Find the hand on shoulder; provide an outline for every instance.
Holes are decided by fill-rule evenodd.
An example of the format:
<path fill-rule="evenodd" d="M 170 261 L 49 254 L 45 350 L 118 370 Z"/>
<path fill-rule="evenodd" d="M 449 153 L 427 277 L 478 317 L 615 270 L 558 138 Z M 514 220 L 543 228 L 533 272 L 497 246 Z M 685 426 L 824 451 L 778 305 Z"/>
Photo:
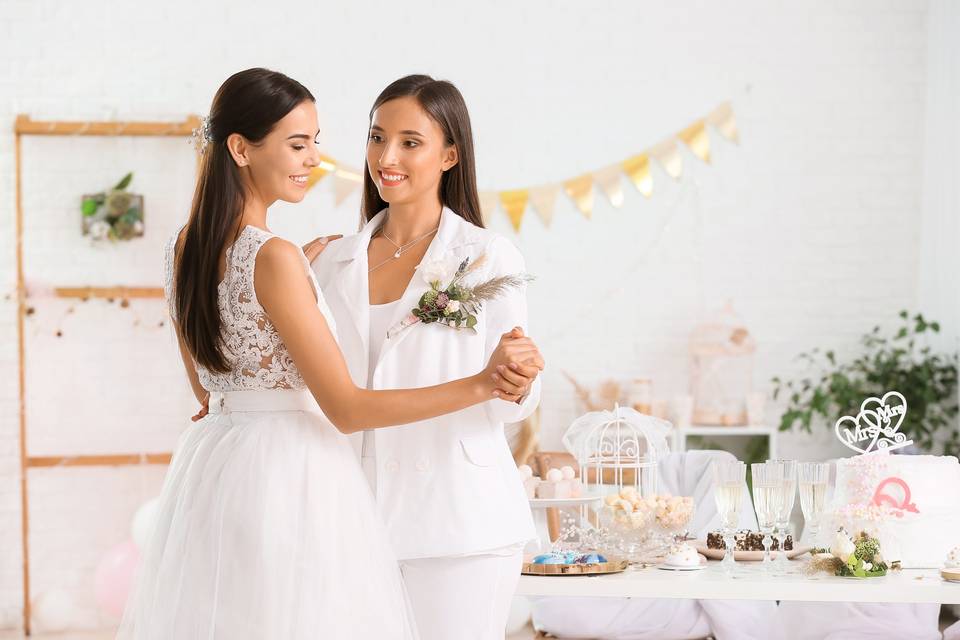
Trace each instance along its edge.
<path fill-rule="evenodd" d="M 309 242 L 302 247 L 302 251 L 307 258 L 308 262 L 312 263 L 329 245 L 332 242 L 342 238 L 342 233 L 337 235 L 321 236 Z"/>

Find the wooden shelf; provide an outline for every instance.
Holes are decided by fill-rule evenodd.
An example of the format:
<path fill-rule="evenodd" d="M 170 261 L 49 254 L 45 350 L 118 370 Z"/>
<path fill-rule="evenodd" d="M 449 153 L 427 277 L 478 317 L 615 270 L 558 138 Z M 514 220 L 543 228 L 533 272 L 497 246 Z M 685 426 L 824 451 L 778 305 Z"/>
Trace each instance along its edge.
<path fill-rule="evenodd" d="M 691 425 L 693 426 L 677 428 L 678 431 L 681 431 L 687 435 L 710 436 L 761 435 L 767 435 L 771 432 L 777 430 L 773 427 L 764 425 L 731 425 L 727 426 L 709 425 Z"/>
<path fill-rule="evenodd" d="M 151 454 L 129 454 L 95 455 L 57 456 L 40 457 L 32 456 L 27 458 L 27 466 L 31 468 L 110 466 L 132 466 L 144 464 L 161 465 L 169 464 L 172 457 L 172 453 L 155 453 Z"/>
<path fill-rule="evenodd" d="M 53 289 L 57 298 L 90 298 L 113 299 L 150 298 L 164 298 L 164 291 L 163 287 L 86 287 L 66 287 Z"/>
<path fill-rule="evenodd" d="M 693 425 L 686 427 L 673 429 L 671 433 L 672 451 L 686 451 L 686 439 L 691 436 L 707 437 L 750 436 L 764 436 L 768 438 L 769 458 L 776 458 L 778 454 L 778 437 L 779 431 L 776 427 L 767 425 L 746 425 L 724 426 Z"/>
<path fill-rule="evenodd" d="M 27 115 L 21 114 L 16 117 L 14 130 L 17 135 L 52 135 L 67 136 L 72 135 L 95 136 L 168 136 L 179 137 L 192 135 L 193 130 L 200 126 L 200 116 L 190 115 L 182 122 L 127 122 L 117 121 L 113 122 L 91 121 L 34 121 Z"/>
<path fill-rule="evenodd" d="M 14 121 L 15 209 L 16 236 L 15 247 L 18 301 L 17 332 L 18 354 L 20 484 L 21 508 L 23 622 L 25 634 L 31 636 L 31 606 L 29 513 L 28 468 L 65 466 L 81 467 L 150 464 L 168 464 L 171 458 L 169 453 L 141 454 L 115 454 L 68 456 L 28 456 L 27 449 L 25 319 L 27 314 L 23 238 L 22 138 L 29 135 L 48 136 L 104 136 L 189 137 L 201 124 L 200 116 L 190 114 L 181 122 L 142 121 L 138 122 L 114 121 L 37 121 L 24 114 L 19 114 Z M 163 289 L 155 287 L 65 287 L 56 289 L 54 296 L 68 298 L 163 298 Z"/>

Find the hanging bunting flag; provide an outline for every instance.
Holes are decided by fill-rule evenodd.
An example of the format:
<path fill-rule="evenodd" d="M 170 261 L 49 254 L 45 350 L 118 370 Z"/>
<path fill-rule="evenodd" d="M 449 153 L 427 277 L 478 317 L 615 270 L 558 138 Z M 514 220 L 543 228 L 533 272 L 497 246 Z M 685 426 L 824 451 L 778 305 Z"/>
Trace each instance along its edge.
<path fill-rule="evenodd" d="M 308 177 L 306 188 L 308 190 L 314 186 L 327 175 L 331 172 L 335 171 L 337 166 L 336 161 L 331 157 L 321 154 L 318 166 L 312 169 Z"/>
<path fill-rule="evenodd" d="M 312 169 L 308 177 L 306 185 L 307 190 L 313 187 L 329 173 L 327 170 L 318 166 Z"/>
<path fill-rule="evenodd" d="M 739 134 L 733 109 L 729 101 L 718 106 L 708 115 L 697 120 L 673 136 L 663 140 L 648 150 L 633 156 L 619 163 L 557 183 L 499 192 L 489 191 L 479 193 L 481 213 L 485 221 L 489 222 L 499 206 L 505 211 L 515 231 L 519 234 L 528 204 L 533 207 L 545 226 L 549 228 L 552 223 L 558 194 L 562 188 L 585 218 L 591 219 L 595 200 L 594 185 L 598 186 L 614 208 L 620 208 L 625 200 L 620 173 L 624 173 L 644 197 L 651 198 L 654 186 L 650 159 L 656 160 L 668 175 L 675 179 L 681 178 L 683 171 L 683 158 L 678 143 L 678 139 L 690 148 L 691 152 L 706 163 L 711 163 L 711 143 L 707 125 L 714 127 L 723 138 L 739 144 Z M 364 170 L 341 165 L 333 158 L 321 154 L 321 163 L 311 171 L 307 183 L 307 189 L 312 188 L 328 175 L 333 174 L 335 201 L 338 207 L 363 183 Z"/>
<path fill-rule="evenodd" d="M 340 165 L 337 169 L 337 173 L 341 175 L 344 179 L 353 181 L 359 184 L 363 184 L 363 170 L 357 169 L 343 165 Z"/>
<path fill-rule="evenodd" d="M 339 206 L 359 187 L 362 182 L 362 175 L 358 173 L 342 168 L 338 168 L 334 174 L 334 186 L 335 206 Z"/>
<path fill-rule="evenodd" d="M 707 122 L 717 129 L 720 134 L 727 139 L 735 143 L 739 143 L 739 139 L 738 130 L 734 113 L 730 102 L 725 102 L 715 109 L 706 119 Z"/>
<path fill-rule="evenodd" d="M 653 189 L 653 182 L 650 170 L 649 157 L 646 153 L 637 155 L 622 162 L 621 167 L 624 172 L 630 179 L 641 194 L 648 198 L 652 195 Z"/>
<path fill-rule="evenodd" d="M 620 165 L 612 165 L 597 171 L 593 173 L 596 182 L 607 197 L 613 207 L 619 208 L 624 204 L 624 195 L 622 187 L 621 177 L 622 173 Z"/>
<path fill-rule="evenodd" d="M 548 185 L 529 189 L 529 198 L 531 204 L 546 227 L 550 226 L 554 213 L 557 196 L 559 192 L 559 185 Z"/>
<path fill-rule="evenodd" d="M 709 135 L 707 131 L 703 120 L 699 120 L 680 132 L 678 136 L 691 150 L 700 159 L 709 164 L 710 162 L 710 144 Z"/>
<path fill-rule="evenodd" d="M 520 190 L 504 191 L 499 193 L 500 201 L 501 206 L 507 214 L 516 232 L 519 233 L 529 197 L 529 192 L 525 188 Z"/>
<path fill-rule="evenodd" d="M 592 217 L 593 203 L 594 205 L 593 175 L 588 173 L 566 181 L 563 183 L 565 191 L 581 212 L 588 219 Z"/>
<path fill-rule="evenodd" d="M 678 180 L 682 174 L 683 164 L 682 158 L 674 138 L 669 138 L 657 144 L 650 150 L 650 154 L 659 162 L 668 175 Z"/>
<path fill-rule="evenodd" d="M 493 216 L 496 210 L 498 197 L 496 192 L 480 192 L 479 197 L 482 217 L 485 223 L 489 223 Z"/>

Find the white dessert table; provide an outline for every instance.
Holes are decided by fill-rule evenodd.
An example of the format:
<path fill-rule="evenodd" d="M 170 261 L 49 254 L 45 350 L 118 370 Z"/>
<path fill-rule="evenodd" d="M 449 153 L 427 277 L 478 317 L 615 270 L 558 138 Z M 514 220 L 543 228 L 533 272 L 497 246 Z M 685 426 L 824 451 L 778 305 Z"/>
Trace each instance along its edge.
<path fill-rule="evenodd" d="M 535 596 L 608 597 L 753 600 L 960 604 L 960 584 L 943 581 L 937 569 L 911 569 L 894 572 L 880 578 L 858 579 L 831 576 L 825 573 L 808 576 L 800 572 L 801 561 L 786 575 L 764 575 L 759 563 L 742 563 L 738 569 L 740 577 L 729 578 L 718 562 L 710 562 L 705 570 L 693 572 L 666 571 L 652 567 L 599 576 L 521 576 L 516 595 Z"/>
<path fill-rule="evenodd" d="M 714 438 L 719 438 L 731 436 L 763 436 L 768 439 L 769 449 L 769 459 L 777 458 L 778 448 L 778 431 L 776 427 L 763 425 L 751 426 L 711 426 L 694 425 L 685 427 L 675 428 L 671 431 L 672 444 L 672 451 L 681 452 L 686 451 L 686 441 L 688 436 L 700 436 Z"/>

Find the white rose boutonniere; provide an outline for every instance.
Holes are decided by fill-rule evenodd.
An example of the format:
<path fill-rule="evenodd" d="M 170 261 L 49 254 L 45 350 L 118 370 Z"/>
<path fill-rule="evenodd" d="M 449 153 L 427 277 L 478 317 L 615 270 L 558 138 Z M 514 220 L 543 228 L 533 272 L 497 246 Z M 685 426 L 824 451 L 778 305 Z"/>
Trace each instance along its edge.
<path fill-rule="evenodd" d="M 408 317 L 388 332 L 388 337 L 418 322 L 426 324 L 439 322 L 455 329 L 475 329 L 478 321 L 477 315 L 485 302 L 495 299 L 533 279 L 527 273 L 501 276 L 473 285 L 464 284 L 464 279 L 479 268 L 485 262 L 485 254 L 472 261 L 468 257 L 458 263 L 450 259 L 432 260 L 420 266 L 422 277 L 431 287 L 420 299 L 417 306 Z"/>
<path fill-rule="evenodd" d="M 448 282 L 452 280 L 456 273 L 459 263 L 455 263 L 448 259 L 437 259 L 422 264 L 419 269 L 424 280 L 428 284 L 433 288 L 439 287 L 441 283 Z"/>

